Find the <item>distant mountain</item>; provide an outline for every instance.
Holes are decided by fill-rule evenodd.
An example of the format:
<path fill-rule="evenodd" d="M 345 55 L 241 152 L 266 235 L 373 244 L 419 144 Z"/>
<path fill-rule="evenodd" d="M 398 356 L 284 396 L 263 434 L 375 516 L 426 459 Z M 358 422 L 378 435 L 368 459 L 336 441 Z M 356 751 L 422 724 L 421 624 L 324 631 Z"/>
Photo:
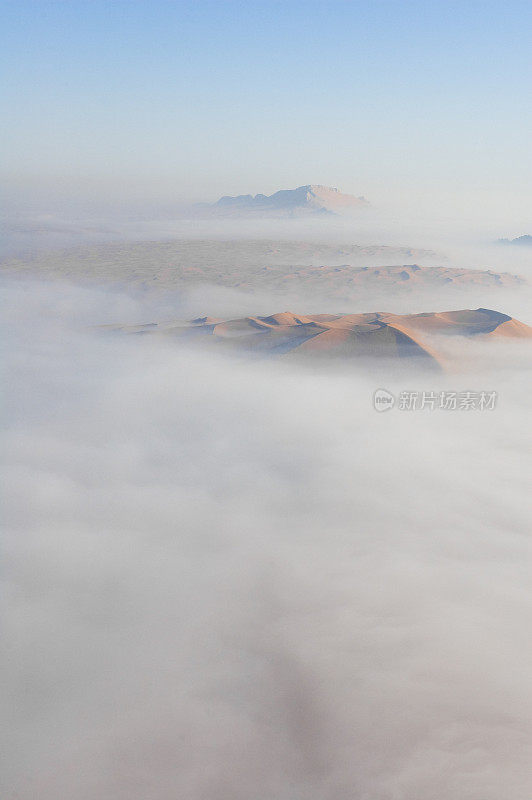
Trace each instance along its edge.
<path fill-rule="evenodd" d="M 525 246 L 532 246 L 532 235 L 524 235 L 511 239 L 506 238 L 500 239 L 497 241 L 502 244 L 518 245 Z"/>
<path fill-rule="evenodd" d="M 368 201 L 364 198 L 341 193 L 338 189 L 319 185 L 305 185 L 295 189 L 281 190 L 269 196 L 262 194 L 253 195 L 225 196 L 219 199 L 216 203 L 209 205 L 202 204 L 202 208 L 224 216 L 263 216 L 297 216 L 311 214 L 335 214 L 368 205 Z"/>

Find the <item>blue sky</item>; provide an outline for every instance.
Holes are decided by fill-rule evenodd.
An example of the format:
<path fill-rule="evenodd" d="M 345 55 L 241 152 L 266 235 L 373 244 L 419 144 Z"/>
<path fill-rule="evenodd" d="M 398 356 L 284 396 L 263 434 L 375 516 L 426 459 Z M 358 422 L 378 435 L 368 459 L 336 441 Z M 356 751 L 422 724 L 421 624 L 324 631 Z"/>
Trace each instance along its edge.
<path fill-rule="evenodd" d="M 211 198 L 223 193 L 270 191 L 309 182 L 332 184 L 361 195 L 422 191 L 438 185 L 446 193 L 472 191 L 528 196 L 531 177 L 532 2 L 504 2 L 281 2 L 135 2 L 55 2 L 18 0 L 1 4 L 3 95 L 5 124 L 1 135 L 5 169 L 10 180 L 99 185 L 104 191 L 123 186 L 178 197 Z"/>

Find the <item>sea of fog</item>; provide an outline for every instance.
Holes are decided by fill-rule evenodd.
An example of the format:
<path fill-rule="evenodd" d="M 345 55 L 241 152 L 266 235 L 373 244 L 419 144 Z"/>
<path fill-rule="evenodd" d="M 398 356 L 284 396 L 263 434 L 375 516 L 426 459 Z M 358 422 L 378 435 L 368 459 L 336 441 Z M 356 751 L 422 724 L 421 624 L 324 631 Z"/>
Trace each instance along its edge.
<path fill-rule="evenodd" d="M 347 363 L 334 371 L 203 353 L 162 338 L 107 335 L 93 327 L 103 322 L 146 320 L 147 310 L 128 294 L 67 284 L 6 280 L 2 313 L 3 433 L 3 756 L 1 795 L 9 800 L 382 800 L 529 800 L 532 794 L 531 750 L 530 629 L 532 607 L 527 424 L 531 391 L 522 362 L 479 360 L 473 373 L 442 376 L 388 374 L 377 379 Z M 375 390 L 497 390 L 497 408 L 485 411 L 375 411 L 371 400 Z"/>

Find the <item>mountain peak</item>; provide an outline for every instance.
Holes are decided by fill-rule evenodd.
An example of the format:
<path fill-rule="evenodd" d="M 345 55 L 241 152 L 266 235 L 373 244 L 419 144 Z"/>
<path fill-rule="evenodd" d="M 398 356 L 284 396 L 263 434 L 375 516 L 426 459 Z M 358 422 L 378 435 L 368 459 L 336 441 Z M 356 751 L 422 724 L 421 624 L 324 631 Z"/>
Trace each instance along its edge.
<path fill-rule="evenodd" d="M 502 244 L 521 245 L 528 246 L 532 246 L 532 235 L 526 234 L 520 236 L 513 239 L 504 238 L 497 241 Z"/>
<path fill-rule="evenodd" d="M 335 213 L 367 205 L 367 200 L 363 197 L 358 197 L 340 192 L 338 188 L 315 184 L 309 184 L 292 189 L 286 189 L 280 190 L 269 196 L 263 194 L 231 196 L 225 196 L 219 199 L 212 207 L 216 210 L 235 212 L 239 214 L 278 214 Z"/>

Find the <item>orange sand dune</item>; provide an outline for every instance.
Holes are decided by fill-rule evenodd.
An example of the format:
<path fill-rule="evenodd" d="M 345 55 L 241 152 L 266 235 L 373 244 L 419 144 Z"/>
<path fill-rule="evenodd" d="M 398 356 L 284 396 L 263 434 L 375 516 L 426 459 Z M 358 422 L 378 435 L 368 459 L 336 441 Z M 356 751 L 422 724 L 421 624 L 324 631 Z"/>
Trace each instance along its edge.
<path fill-rule="evenodd" d="M 228 320 L 220 320 L 206 316 L 187 322 L 161 325 L 153 324 L 121 327 L 120 330 L 132 333 L 158 333 L 207 341 L 217 345 L 283 356 L 293 355 L 322 357 L 416 359 L 439 368 L 446 362 L 438 343 L 442 344 L 442 336 L 483 339 L 532 338 L 532 328 L 500 312 L 483 308 L 474 310 L 465 310 L 402 315 L 380 312 L 339 315 L 298 315 L 291 312 L 283 312 L 264 317 L 250 317 Z"/>

